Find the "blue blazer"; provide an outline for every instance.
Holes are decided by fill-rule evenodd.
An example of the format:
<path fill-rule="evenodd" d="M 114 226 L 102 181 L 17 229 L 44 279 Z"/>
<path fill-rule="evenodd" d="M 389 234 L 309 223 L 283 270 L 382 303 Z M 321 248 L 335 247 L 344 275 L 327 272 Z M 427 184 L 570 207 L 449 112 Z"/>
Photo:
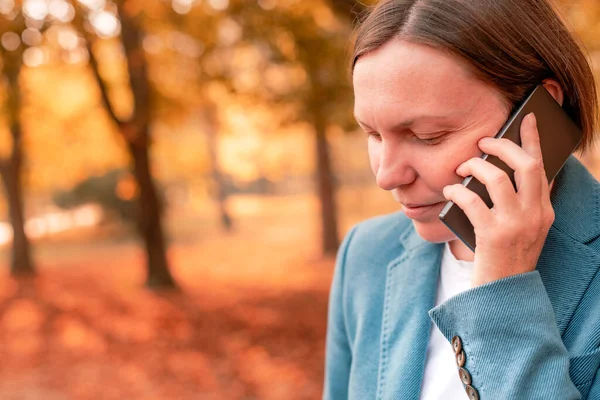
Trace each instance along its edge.
<path fill-rule="evenodd" d="M 472 377 L 472 385 L 483 400 L 526 399 L 600 399 L 600 185 L 577 159 L 571 156 L 557 177 L 551 195 L 556 217 L 550 230 L 535 271 L 510 277 L 467 290 L 434 308 L 443 245 L 426 242 L 417 235 L 410 220 L 400 213 L 373 218 L 354 227 L 345 238 L 338 254 L 329 302 L 324 399 L 338 400 L 397 399 L 402 400 L 419 399 L 432 320 L 449 341 L 456 336 L 461 337 L 466 359 L 464 367 Z"/>

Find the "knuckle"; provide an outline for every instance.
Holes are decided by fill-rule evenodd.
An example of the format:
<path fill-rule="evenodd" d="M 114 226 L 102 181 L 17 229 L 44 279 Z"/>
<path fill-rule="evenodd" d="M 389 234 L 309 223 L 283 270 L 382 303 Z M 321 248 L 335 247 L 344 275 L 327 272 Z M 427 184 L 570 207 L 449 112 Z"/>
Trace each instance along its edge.
<path fill-rule="evenodd" d="M 504 183 L 507 179 L 508 181 L 508 175 L 502 171 L 498 171 L 500 172 L 496 172 L 491 176 L 490 181 L 492 184 L 496 184 L 496 185 Z"/>
<path fill-rule="evenodd" d="M 530 172 L 537 172 L 543 170 L 543 163 L 542 159 L 536 158 L 534 158 L 529 161 L 528 161 L 524 167 L 525 171 Z"/>
<path fill-rule="evenodd" d="M 553 209 L 551 209 L 547 211 L 545 217 L 545 221 L 547 226 L 551 226 L 554 223 L 555 219 L 555 213 Z"/>
<path fill-rule="evenodd" d="M 467 195 L 466 201 L 466 205 L 473 207 L 477 206 L 479 202 L 479 198 L 475 193 L 471 192 Z"/>

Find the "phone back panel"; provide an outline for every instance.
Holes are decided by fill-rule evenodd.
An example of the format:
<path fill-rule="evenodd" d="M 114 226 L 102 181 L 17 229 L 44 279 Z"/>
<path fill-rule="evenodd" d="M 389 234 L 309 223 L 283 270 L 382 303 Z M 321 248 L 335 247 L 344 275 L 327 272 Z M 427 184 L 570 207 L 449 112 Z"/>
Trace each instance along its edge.
<path fill-rule="evenodd" d="M 512 115 L 496 136 L 496 138 L 506 138 L 521 146 L 520 129 L 523 118 L 531 112 L 535 113 L 540 139 L 545 171 L 549 182 L 553 180 L 582 139 L 582 131 L 547 91 L 543 86 L 539 85 L 535 89 Z M 466 214 L 455 203 L 449 201 L 438 216 L 471 250 L 475 251 L 476 243 L 474 229 Z M 494 206 L 484 185 L 473 177 L 469 176 L 464 179 L 462 184 L 480 196 L 490 208 Z M 513 170 L 496 156 L 484 154 L 482 158 L 505 171 L 509 176 L 516 188 Z"/>

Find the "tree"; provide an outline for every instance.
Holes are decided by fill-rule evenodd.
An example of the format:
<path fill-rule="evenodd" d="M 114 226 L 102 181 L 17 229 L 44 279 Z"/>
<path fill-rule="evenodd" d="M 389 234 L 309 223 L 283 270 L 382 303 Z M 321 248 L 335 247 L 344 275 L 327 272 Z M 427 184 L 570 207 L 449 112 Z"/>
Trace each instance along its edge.
<path fill-rule="evenodd" d="M 328 128 L 334 125 L 348 126 L 351 119 L 350 105 L 351 93 L 346 75 L 347 43 L 351 25 L 352 8 L 349 2 L 340 2 L 335 10 L 344 16 L 340 18 L 335 14 L 331 5 L 320 0 L 281 4 L 267 1 L 255 3 L 241 1 L 230 1 L 226 8 L 214 9 L 211 2 L 200 2 L 194 7 L 189 7 L 180 15 L 163 9 L 152 13 L 161 17 L 148 22 L 148 29 L 168 31 L 167 42 L 175 37 L 187 47 L 190 42 L 196 42 L 202 49 L 198 71 L 194 72 L 195 81 L 188 82 L 196 96 L 188 96 L 180 91 L 171 96 L 170 103 L 184 109 L 195 103 L 194 111 L 201 110 L 209 139 L 207 145 L 214 143 L 218 130 L 219 108 L 207 89 L 217 82 L 239 100 L 246 98 L 257 104 L 266 104 L 273 109 L 286 105 L 293 111 L 283 118 L 273 115 L 282 120 L 282 124 L 308 123 L 314 130 L 316 159 L 315 178 L 321 206 L 322 248 L 324 253 L 332 254 L 336 252 L 339 242 L 337 209 L 335 201 L 335 184 L 326 135 Z M 304 71 L 301 85 L 271 84 L 273 75 L 289 75 L 289 82 L 298 81 L 299 70 Z M 224 206 L 225 193 L 222 188 L 217 190 L 222 218 L 226 226 L 229 219 Z M 219 189 L 219 174 L 215 151 L 210 151 L 213 167 L 213 179 Z M 253 80 L 264 84 L 247 85 L 242 82 L 249 72 Z M 161 54 L 162 63 L 185 62 L 180 58 L 167 59 Z M 235 62 L 237 58 L 249 60 L 252 67 L 242 61 Z"/>
<path fill-rule="evenodd" d="M 224 68 L 223 77 L 238 96 L 249 95 L 272 105 L 287 104 L 293 106 L 293 112 L 284 123 L 289 124 L 307 122 L 313 128 L 317 163 L 315 170 L 315 179 L 321 207 L 320 214 L 322 233 L 322 249 L 325 254 L 335 254 L 339 244 L 338 221 L 335 193 L 335 183 L 327 140 L 327 129 L 334 125 L 349 126 L 351 115 L 351 93 L 346 73 L 347 42 L 351 27 L 348 18 L 339 18 L 328 3 L 318 0 L 280 4 L 276 3 L 266 9 L 259 5 L 241 1 L 233 2 L 229 6 L 227 23 L 242 31 L 233 46 L 239 48 L 251 46 L 256 47 L 258 56 L 265 60 L 255 64 L 262 84 L 243 89 L 236 82 L 247 65 L 230 65 Z M 274 84 L 271 72 L 289 74 L 289 80 Z M 298 69 L 304 71 L 299 79 Z M 303 81 L 300 85 L 291 82 Z"/>
<path fill-rule="evenodd" d="M 148 67 L 142 47 L 143 31 L 136 17 L 139 11 L 135 2 L 130 0 L 116 2 L 116 13 L 121 27 L 120 42 L 125 55 L 129 86 L 133 99 L 133 111 L 128 119 L 120 117 L 111 102 L 109 93 L 110 89 L 100 72 L 101 62 L 95 51 L 95 46 L 100 39 L 90 32 L 86 33 L 82 7 L 77 7 L 77 27 L 85 35 L 90 56 L 90 65 L 99 88 L 103 105 L 124 139 L 132 161 L 132 172 L 139 190 L 138 201 L 137 228 L 144 242 L 146 251 L 147 271 L 146 286 L 153 288 L 173 288 L 177 286 L 170 272 L 166 251 L 165 237 L 161 219 L 162 207 L 152 175 L 150 155 L 151 139 L 150 131 L 152 107 L 152 98 L 148 72 Z"/>
<path fill-rule="evenodd" d="M 327 128 L 332 125 L 348 126 L 351 113 L 351 93 L 346 73 L 347 59 L 347 41 L 351 28 L 348 19 L 338 17 L 326 2 L 314 1 L 309 4 L 304 3 L 295 10 L 271 10 L 276 25 L 270 28 L 280 32 L 287 32 L 294 42 L 296 51 L 288 55 L 280 51 L 277 35 L 269 34 L 265 28 L 266 24 L 256 27 L 258 34 L 263 33 L 263 37 L 284 63 L 298 63 L 306 72 L 306 87 L 298 92 L 298 117 L 309 122 L 313 127 L 317 157 L 316 174 L 317 187 L 321 205 L 322 249 L 325 254 L 335 254 L 339 245 L 338 218 L 334 176 L 327 139 Z"/>
<path fill-rule="evenodd" d="M 0 53 L 3 63 L 3 71 L 6 87 L 6 102 L 5 107 L 10 133 L 11 144 L 8 156 L 0 160 L 0 173 L 8 203 L 10 220 L 13 230 L 13 239 L 11 257 L 11 274 L 15 276 L 28 275 L 33 275 L 36 271 L 31 257 L 29 241 L 25 231 L 25 222 L 23 200 L 23 190 L 21 176 L 23 161 L 23 135 L 21 123 L 21 112 L 22 100 L 19 79 L 21 68 L 23 49 L 19 35 L 23 28 L 23 21 L 20 15 L 12 15 L 12 19 L 0 17 L 0 34 L 2 42 L 0 46 Z"/>
<path fill-rule="evenodd" d="M 201 107 L 199 113 L 203 116 L 204 128 L 207 139 L 207 145 L 210 159 L 212 180 L 214 185 L 213 194 L 218 206 L 220 219 L 222 227 L 227 231 L 231 231 L 233 227 L 233 220 L 227 208 L 226 202 L 228 195 L 226 187 L 220 167 L 218 153 L 217 138 L 219 130 L 218 114 L 216 105 L 211 102 L 205 102 L 204 106 Z"/>

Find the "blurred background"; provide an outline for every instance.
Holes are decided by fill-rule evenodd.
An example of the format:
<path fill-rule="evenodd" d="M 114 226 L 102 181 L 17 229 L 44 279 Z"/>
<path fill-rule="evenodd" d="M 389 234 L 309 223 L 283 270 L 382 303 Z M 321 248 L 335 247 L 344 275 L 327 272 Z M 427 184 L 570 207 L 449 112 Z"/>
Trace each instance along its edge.
<path fill-rule="evenodd" d="M 4 191 L 0 201 L 0 399 L 317 399 L 321 396 L 328 292 L 338 243 L 350 226 L 368 217 L 398 210 L 390 195 L 376 188 L 368 164 L 364 137 L 352 119 L 352 95 L 347 70 L 353 23 L 368 3 L 347 0 L 0 0 L 0 173 Z M 600 74 L 600 3 L 596 0 L 569 0 L 559 5 L 586 48 L 596 72 Z M 600 173 L 597 149 L 581 158 L 597 177 Z"/>

